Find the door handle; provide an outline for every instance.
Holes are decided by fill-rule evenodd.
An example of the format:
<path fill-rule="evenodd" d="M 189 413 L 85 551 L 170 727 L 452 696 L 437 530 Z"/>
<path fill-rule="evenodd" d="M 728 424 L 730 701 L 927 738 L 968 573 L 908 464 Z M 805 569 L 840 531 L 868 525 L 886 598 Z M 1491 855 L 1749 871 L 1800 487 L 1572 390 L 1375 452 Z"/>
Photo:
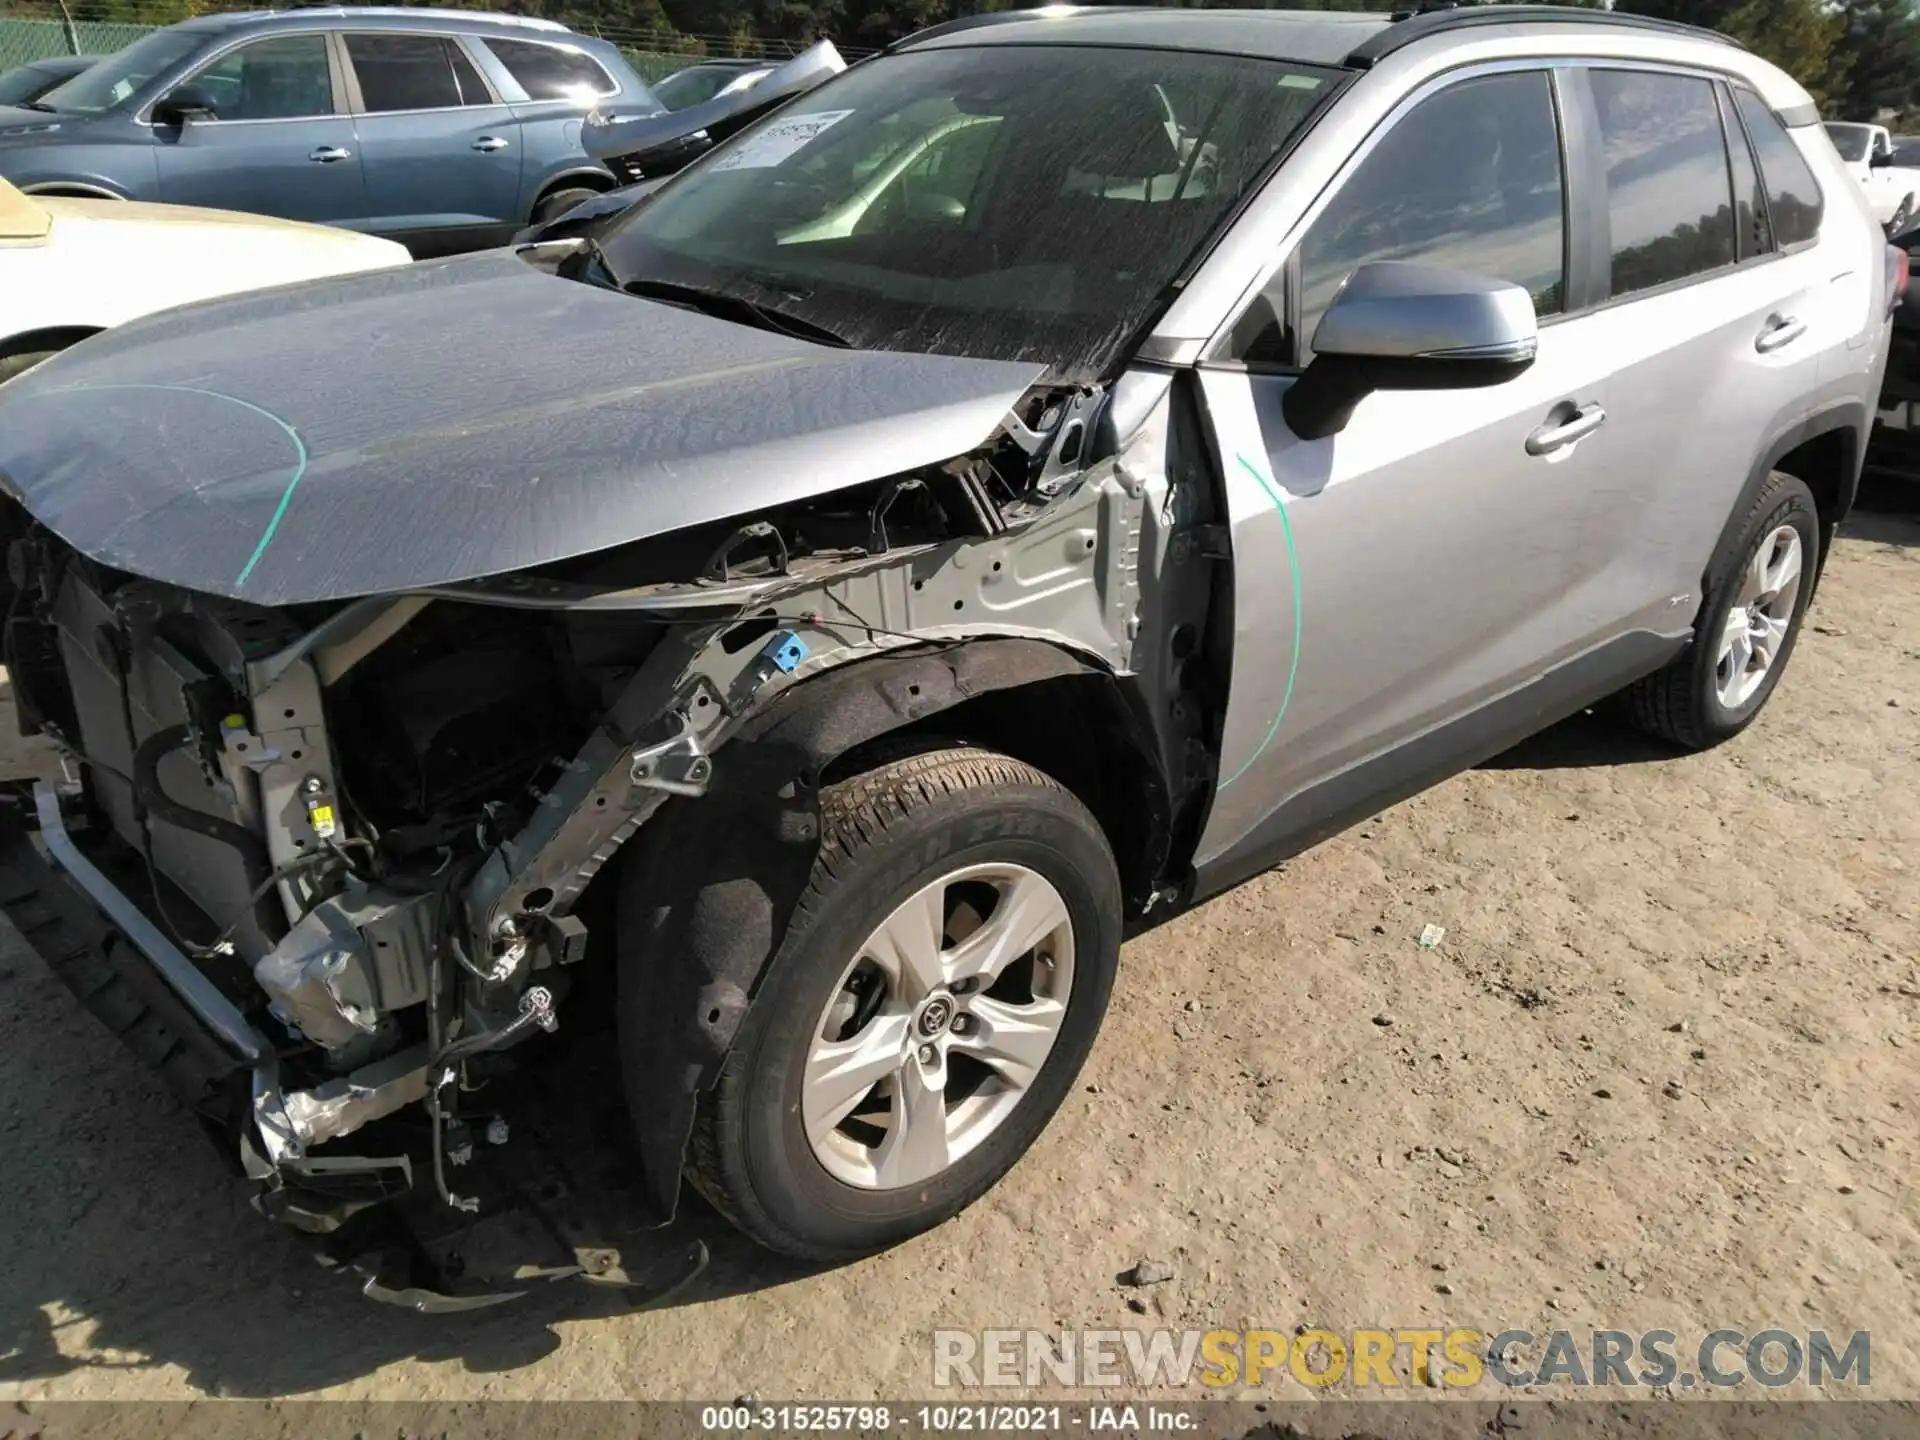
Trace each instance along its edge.
<path fill-rule="evenodd" d="M 321 163 L 331 163 L 350 158 L 352 153 L 348 148 L 334 146 L 322 146 L 314 149 L 309 156 L 310 161 Z"/>
<path fill-rule="evenodd" d="M 1597 402 L 1580 407 L 1566 420 L 1551 420 L 1528 435 L 1524 445 L 1528 455 L 1540 456 L 1565 448 L 1599 428 L 1606 421 L 1606 412 Z"/>
<path fill-rule="evenodd" d="M 1800 338 L 1807 331 L 1806 323 L 1796 317 L 1776 315 L 1771 317 L 1755 341 L 1755 348 L 1758 353 L 1766 354 L 1782 348 Z"/>
<path fill-rule="evenodd" d="M 483 136 L 473 142 L 471 148 L 477 151 L 492 153 L 507 148 L 510 142 L 506 139 L 494 136 Z"/>

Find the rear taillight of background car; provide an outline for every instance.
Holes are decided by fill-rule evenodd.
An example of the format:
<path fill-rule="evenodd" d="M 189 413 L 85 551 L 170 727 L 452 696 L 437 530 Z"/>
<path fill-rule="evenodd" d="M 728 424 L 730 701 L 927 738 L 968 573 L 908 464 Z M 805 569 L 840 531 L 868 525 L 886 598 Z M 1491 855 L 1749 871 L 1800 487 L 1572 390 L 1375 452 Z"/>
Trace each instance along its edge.
<path fill-rule="evenodd" d="M 1887 291 L 1888 299 L 1887 304 L 1889 313 L 1899 307 L 1909 287 L 1911 263 L 1909 253 L 1901 247 L 1889 245 L 1886 251 Z"/>

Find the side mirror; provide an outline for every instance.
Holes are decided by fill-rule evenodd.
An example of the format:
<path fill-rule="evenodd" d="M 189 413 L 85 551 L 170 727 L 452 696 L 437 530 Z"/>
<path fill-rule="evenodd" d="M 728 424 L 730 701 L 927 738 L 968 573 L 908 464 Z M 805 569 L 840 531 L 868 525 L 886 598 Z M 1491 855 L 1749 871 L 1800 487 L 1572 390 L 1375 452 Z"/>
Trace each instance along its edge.
<path fill-rule="evenodd" d="M 1303 439 L 1321 439 L 1343 430 L 1358 402 L 1373 391 L 1484 388 L 1509 381 L 1531 366 L 1537 349 L 1537 328 L 1531 296 L 1518 285 L 1462 272 L 1412 264 L 1383 262 L 1362 266 L 1350 276 L 1320 320 L 1313 338 L 1314 359 L 1283 398 L 1283 412 L 1290 427 Z"/>
<path fill-rule="evenodd" d="M 1869 164 L 1871 168 L 1885 168 L 1892 167 L 1895 162 L 1892 151 L 1875 148 L 1869 156 Z"/>
<path fill-rule="evenodd" d="M 192 120 L 207 120 L 217 118 L 217 107 L 211 95 L 204 87 L 189 82 L 178 86 L 154 104 L 152 114 L 154 123 L 171 126 L 181 126 Z"/>

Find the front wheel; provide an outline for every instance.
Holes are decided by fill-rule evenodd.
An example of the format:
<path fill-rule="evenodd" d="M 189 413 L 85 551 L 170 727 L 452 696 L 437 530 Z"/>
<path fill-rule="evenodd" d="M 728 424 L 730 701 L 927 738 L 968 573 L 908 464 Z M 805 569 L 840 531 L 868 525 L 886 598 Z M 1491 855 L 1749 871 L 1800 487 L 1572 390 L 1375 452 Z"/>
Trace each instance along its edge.
<path fill-rule="evenodd" d="M 1626 691 L 1627 714 L 1639 728 L 1690 749 L 1705 749 L 1740 732 L 1754 719 L 1778 683 L 1796 640 L 1818 570 L 1820 527 L 1816 503 L 1808 487 L 1795 477 L 1776 471 L 1769 476 L 1738 525 L 1731 529 L 1709 568 L 1707 594 L 1694 640 L 1667 666 Z"/>
<path fill-rule="evenodd" d="M 697 1188 L 738 1227 L 774 1250 L 810 1259 L 843 1260 L 897 1243 L 954 1215 L 995 1183 L 1031 1145 L 1063 1099 L 1093 1042 L 1114 977 L 1120 940 L 1121 894 L 1113 856 L 1098 822 L 1070 792 L 1023 762 L 983 750 L 951 749 L 901 759 L 831 787 L 822 795 L 822 842 L 813 874 L 715 1088 L 702 1098 L 692 1139 L 690 1175 Z"/>

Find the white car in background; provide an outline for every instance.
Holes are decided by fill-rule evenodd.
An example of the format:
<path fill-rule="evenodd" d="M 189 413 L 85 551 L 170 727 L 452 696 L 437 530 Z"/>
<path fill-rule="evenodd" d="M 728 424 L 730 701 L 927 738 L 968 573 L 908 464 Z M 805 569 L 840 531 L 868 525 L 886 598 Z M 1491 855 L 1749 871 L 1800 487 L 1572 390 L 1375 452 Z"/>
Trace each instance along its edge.
<path fill-rule="evenodd" d="M 346 230 L 218 210 L 95 199 L 25 195 L 0 178 L 0 364 L 0 383 L 98 331 L 162 309 L 258 288 L 402 265 L 412 257 L 399 243 Z"/>
<path fill-rule="evenodd" d="M 1824 128 L 1848 169 L 1868 197 L 1877 221 L 1886 227 L 1911 196 L 1910 210 L 1920 206 L 1920 170 L 1896 162 L 1892 134 L 1883 126 L 1860 123 L 1826 122 Z"/>

